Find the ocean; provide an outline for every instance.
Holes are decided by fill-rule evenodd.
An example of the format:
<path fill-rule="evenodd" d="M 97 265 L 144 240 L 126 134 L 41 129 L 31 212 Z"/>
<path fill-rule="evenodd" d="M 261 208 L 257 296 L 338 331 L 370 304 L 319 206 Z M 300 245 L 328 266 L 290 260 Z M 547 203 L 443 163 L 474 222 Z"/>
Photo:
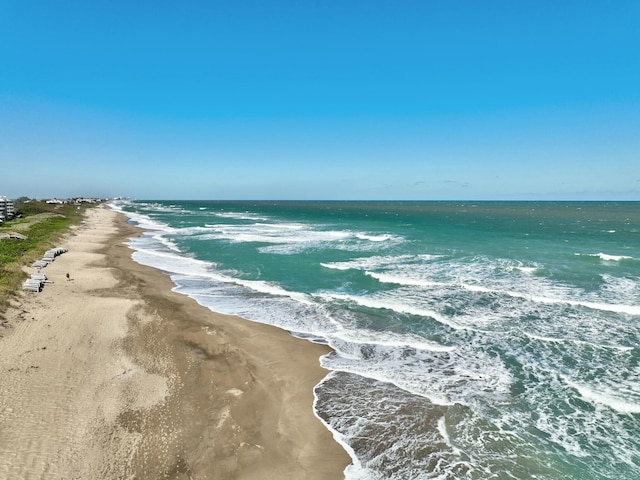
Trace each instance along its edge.
<path fill-rule="evenodd" d="M 321 202 L 217 201 L 115 201 L 110 206 L 124 213 L 146 233 L 130 241 L 135 261 L 167 272 L 179 292 L 214 310 L 281 327 L 296 336 L 331 346 L 335 350 L 320 361 L 331 372 L 316 388 L 314 410 L 354 459 L 346 474 L 348 480 L 401 479 L 640 479 L 640 202 Z"/>

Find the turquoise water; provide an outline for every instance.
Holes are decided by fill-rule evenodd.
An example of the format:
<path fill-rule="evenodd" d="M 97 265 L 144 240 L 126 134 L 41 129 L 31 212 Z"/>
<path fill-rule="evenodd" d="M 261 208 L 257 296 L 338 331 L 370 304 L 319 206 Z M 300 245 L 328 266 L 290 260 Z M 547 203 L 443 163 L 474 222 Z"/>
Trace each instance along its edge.
<path fill-rule="evenodd" d="M 331 345 L 335 351 L 321 360 L 331 374 L 316 388 L 316 411 L 355 458 L 347 473 L 347 479 L 529 479 L 640 479 L 640 203 L 572 202 L 216 202 L 135 202 L 114 203 L 147 232 L 131 242 L 136 261 L 167 271 L 180 292 L 215 310 L 282 327 L 301 337 Z"/>

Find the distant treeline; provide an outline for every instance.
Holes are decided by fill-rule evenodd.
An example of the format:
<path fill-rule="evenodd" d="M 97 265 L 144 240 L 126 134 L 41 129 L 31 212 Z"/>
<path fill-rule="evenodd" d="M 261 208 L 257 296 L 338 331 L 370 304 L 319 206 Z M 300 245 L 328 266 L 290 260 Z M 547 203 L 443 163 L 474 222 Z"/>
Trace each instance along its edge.
<path fill-rule="evenodd" d="M 20 215 L 24 216 L 42 213 L 59 213 L 66 214 L 72 209 L 76 209 L 78 205 L 75 199 L 71 199 L 63 203 L 48 203 L 43 200 L 30 199 L 29 197 L 20 197 L 14 201 L 14 207 L 16 216 Z"/>

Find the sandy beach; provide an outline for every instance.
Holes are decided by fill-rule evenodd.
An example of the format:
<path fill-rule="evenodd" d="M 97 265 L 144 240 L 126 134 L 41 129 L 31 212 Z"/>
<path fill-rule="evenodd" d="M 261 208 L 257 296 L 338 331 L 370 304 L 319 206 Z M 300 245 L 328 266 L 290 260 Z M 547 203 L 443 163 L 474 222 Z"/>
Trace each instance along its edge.
<path fill-rule="evenodd" d="M 42 271 L 52 282 L 40 293 L 22 293 L 7 314 L 7 321 L 0 329 L 0 369 L 2 381 L 0 392 L 0 479 L 341 479 L 350 458 L 312 411 L 313 387 L 328 373 L 319 366 L 319 359 L 329 348 L 300 340 L 277 328 L 211 312 L 188 297 L 172 292 L 173 283 L 160 271 L 134 263 L 126 240 L 140 233 L 125 217 L 102 206 L 88 210 L 85 222 L 60 243 L 70 250 Z"/>

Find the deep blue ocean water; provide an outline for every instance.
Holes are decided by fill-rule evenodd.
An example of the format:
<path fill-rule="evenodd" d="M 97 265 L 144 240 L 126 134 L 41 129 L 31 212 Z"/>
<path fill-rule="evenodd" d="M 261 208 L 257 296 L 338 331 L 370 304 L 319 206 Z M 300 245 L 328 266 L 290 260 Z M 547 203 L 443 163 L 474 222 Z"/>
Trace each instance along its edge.
<path fill-rule="evenodd" d="M 347 473 L 347 479 L 640 479 L 640 202 L 324 202 L 125 201 L 112 204 L 147 232 L 130 242 L 135 260 L 167 272 L 178 290 L 214 310 L 281 327 L 298 336 L 330 345 L 336 351 L 320 360 L 332 372 L 316 389 L 316 412 L 355 458 Z"/>

